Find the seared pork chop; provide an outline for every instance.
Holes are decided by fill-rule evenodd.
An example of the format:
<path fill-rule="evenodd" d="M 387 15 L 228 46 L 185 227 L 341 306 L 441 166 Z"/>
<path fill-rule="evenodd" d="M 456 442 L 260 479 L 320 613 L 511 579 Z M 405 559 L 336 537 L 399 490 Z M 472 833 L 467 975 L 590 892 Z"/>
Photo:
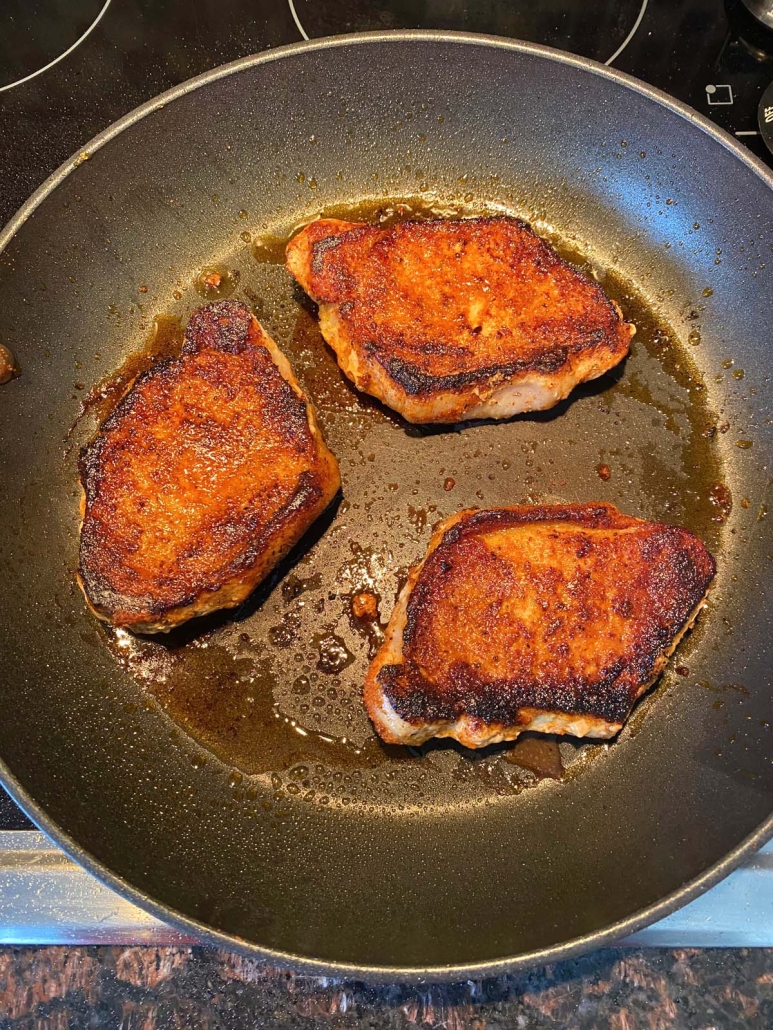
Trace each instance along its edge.
<path fill-rule="evenodd" d="M 463 511 L 443 521 L 432 536 L 425 560 L 413 568 L 396 604 L 384 642 L 368 670 L 365 687 L 366 707 L 379 734 L 388 743 L 419 744 L 432 737 L 453 737 L 470 748 L 516 738 L 524 730 L 608 739 L 620 730 L 636 699 L 651 685 L 702 606 L 715 572 L 715 561 L 702 542 L 685 529 L 628 517 L 608 503 Z"/>
<path fill-rule="evenodd" d="M 413 423 L 443 423 L 480 418 L 507 418 L 515 414 L 553 407 L 578 384 L 601 375 L 624 359 L 635 331 L 599 285 L 569 265 L 523 222 L 511 217 L 484 217 L 468 219 L 407 222 L 386 228 L 323 218 L 309 225 L 288 244 L 286 267 L 319 306 L 320 331 L 337 355 L 341 368 L 359 389 L 377 397 Z"/>
<path fill-rule="evenodd" d="M 312 408 L 283 355 L 243 304 L 224 300 L 199 309 L 190 319 L 180 358 L 165 360 L 139 376 L 80 457 L 79 472 L 84 493 L 78 578 L 91 610 L 105 621 L 142 632 L 164 632 L 194 616 L 240 604 L 295 543 L 333 498 L 341 484 L 337 462 L 324 443 Z"/>

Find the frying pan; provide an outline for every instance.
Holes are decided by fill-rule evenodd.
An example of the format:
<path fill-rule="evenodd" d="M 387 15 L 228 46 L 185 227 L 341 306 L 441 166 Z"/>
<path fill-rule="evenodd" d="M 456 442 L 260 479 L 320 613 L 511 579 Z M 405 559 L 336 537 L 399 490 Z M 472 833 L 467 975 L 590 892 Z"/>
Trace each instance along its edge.
<path fill-rule="evenodd" d="M 260 54 L 187 82 L 107 129 L 47 182 L 4 230 L 0 266 L 2 341 L 16 352 L 23 374 L 0 392 L 2 466 L 0 748 L 3 782 L 29 815 L 70 854 L 112 887 L 169 922 L 204 938 L 285 964 L 378 980 L 458 979 L 490 975 L 603 945 L 670 911 L 714 883 L 771 834 L 769 540 L 765 501 L 771 455 L 768 379 L 773 297 L 773 179 L 761 163 L 695 113 L 641 83 L 588 61 L 533 45 L 452 33 L 404 32 L 335 38 Z M 351 593 L 375 590 L 386 620 L 405 569 L 422 554 L 433 523 L 458 508 L 530 500 L 611 500 L 630 514 L 682 523 L 702 534 L 718 557 L 719 573 L 708 609 L 659 684 L 612 746 L 563 742 L 565 778 L 538 782 L 508 763 L 501 749 L 475 756 L 447 743 L 414 752 L 383 748 L 372 738 L 358 694 L 378 632 L 349 618 Z M 160 642 L 111 633 L 89 615 L 74 581 L 78 524 L 77 449 L 95 430 L 99 410 L 82 403 L 89 389 L 145 343 L 202 302 L 195 286 L 201 269 L 225 267 L 233 295 L 249 302 L 291 358 L 318 407 L 328 441 L 342 462 L 343 497 L 250 602 Z M 315 329 L 313 311 L 274 259 L 283 236 L 320 211 L 370 200 L 358 209 L 373 218 L 384 196 L 437 211 L 508 210 L 525 217 L 599 277 L 640 328 L 629 362 L 550 412 L 499 424 L 412 428 L 346 385 Z"/>

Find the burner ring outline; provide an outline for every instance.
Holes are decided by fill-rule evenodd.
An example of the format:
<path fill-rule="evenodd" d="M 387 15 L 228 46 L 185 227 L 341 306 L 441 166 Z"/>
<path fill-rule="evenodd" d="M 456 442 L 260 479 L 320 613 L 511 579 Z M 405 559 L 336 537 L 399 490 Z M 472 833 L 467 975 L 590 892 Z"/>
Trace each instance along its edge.
<path fill-rule="evenodd" d="M 105 0 L 104 4 L 93 21 L 77 40 L 63 52 L 52 60 L 40 68 L 23 77 L 4 85 L 0 85 L 0 93 L 21 85 L 42 74 L 63 60 L 79 46 L 91 33 L 99 23 L 113 0 Z"/>
<path fill-rule="evenodd" d="M 637 31 L 643 19 L 650 0 L 642 0 L 641 6 L 636 19 L 630 31 L 618 48 L 607 60 L 603 62 L 606 66 L 611 66 L 616 59 L 621 55 L 633 38 Z M 306 41 L 310 41 L 311 37 L 307 33 L 300 19 L 295 6 L 294 0 L 287 0 L 291 15 L 296 26 L 302 38 Z"/>

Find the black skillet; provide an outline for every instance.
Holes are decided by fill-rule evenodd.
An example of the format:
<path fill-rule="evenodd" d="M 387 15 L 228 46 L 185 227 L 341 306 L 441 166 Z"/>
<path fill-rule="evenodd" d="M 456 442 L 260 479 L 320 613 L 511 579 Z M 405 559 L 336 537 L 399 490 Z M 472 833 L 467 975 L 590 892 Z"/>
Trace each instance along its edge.
<path fill-rule="evenodd" d="M 601 946 L 670 911 L 715 882 L 771 834 L 769 536 L 765 502 L 771 454 L 768 377 L 773 307 L 773 178 L 760 162 L 692 111 L 618 72 L 537 46 L 452 33 L 407 32 L 339 38 L 267 52 L 203 75 L 137 110 L 100 135 L 35 194 L 0 237 L 0 338 L 17 353 L 23 376 L 0 388 L 0 619 L 3 782 L 32 818 L 73 856 L 111 886 L 167 921 L 214 941 L 310 970 L 331 970 L 374 980 L 478 977 Z M 527 501 L 609 499 L 631 514 L 683 523 L 702 535 L 718 557 L 719 573 L 708 609 L 655 690 L 612 746 L 563 743 L 564 780 L 537 781 L 496 750 L 475 756 L 447 743 L 415 752 L 382 749 L 371 737 L 358 692 L 378 631 L 350 616 L 351 593 L 370 587 L 386 620 L 404 570 L 422 554 L 434 521 L 462 507 Z M 70 433 L 90 387 L 144 345 L 161 314 L 155 350 L 174 345 L 174 322 L 202 302 L 195 278 L 213 263 L 230 274 L 224 285 L 252 305 L 293 361 L 315 402 L 344 476 L 343 498 L 265 588 L 237 613 L 190 627 L 163 644 L 109 633 L 88 613 L 74 581 L 78 523 L 77 453 L 107 405 L 91 404 Z M 627 364 L 538 418 L 431 430 L 411 427 L 346 385 L 314 327 L 313 311 L 274 259 L 291 227 L 339 204 L 376 219 L 382 198 L 409 198 L 419 214 L 504 208 L 526 217 L 597 274 L 640 328 Z"/>

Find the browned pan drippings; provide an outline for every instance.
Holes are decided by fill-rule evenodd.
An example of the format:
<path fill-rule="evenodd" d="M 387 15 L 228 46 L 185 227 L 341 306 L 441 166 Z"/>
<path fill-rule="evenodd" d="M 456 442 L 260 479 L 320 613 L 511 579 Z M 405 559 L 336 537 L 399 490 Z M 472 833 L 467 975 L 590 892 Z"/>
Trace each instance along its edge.
<path fill-rule="evenodd" d="M 594 266 L 554 231 L 549 240 L 564 257 L 597 279 L 637 328 L 631 355 L 621 368 L 578 390 L 555 410 L 502 423 L 472 423 L 438 429 L 412 426 L 347 383 L 319 332 L 311 304 L 282 268 L 287 237 L 251 237 L 252 261 L 236 251 L 225 263 L 238 271 L 239 290 L 286 353 L 319 412 L 324 431 L 343 468 L 343 502 L 333 517 L 324 517 L 290 562 L 233 618 L 225 614 L 188 626 L 172 641 L 137 638 L 104 629 L 111 650 L 178 726 L 242 775 L 269 774 L 315 797 L 387 805 L 454 791 L 474 768 L 475 791 L 517 792 L 540 779 L 535 759 L 523 765 L 504 746 L 476 754 L 447 743 L 428 746 L 443 753 L 412 764 L 410 752 L 382 745 L 373 734 L 360 698 L 364 674 L 381 637 L 373 622 L 352 617 L 352 598 L 360 591 L 375 591 L 385 624 L 405 569 L 420 559 L 434 523 L 460 508 L 572 499 L 611 499 L 625 511 L 642 510 L 650 517 L 687 526 L 715 550 L 721 549 L 722 509 L 716 505 L 717 490 L 727 491 L 715 441 L 717 417 L 706 405 L 706 389 L 684 341 L 620 275 Z M 389 225 L 401 219 L 446 217 L 473 212 L 410 196 L 337 207 L 323 215 Z M 178 316 L 165 312 L 144 351 L 106 381 L 126 383 L 125 372 L 173 349 Z M 566 739 L 558 744 L 565 768 L 605 753 L 604 745 Z M 199 302 L 194 296 L 182 295 L 180 311 Z M 380 788 L 384 777 L 391 778 L 388 799 Z"/>

